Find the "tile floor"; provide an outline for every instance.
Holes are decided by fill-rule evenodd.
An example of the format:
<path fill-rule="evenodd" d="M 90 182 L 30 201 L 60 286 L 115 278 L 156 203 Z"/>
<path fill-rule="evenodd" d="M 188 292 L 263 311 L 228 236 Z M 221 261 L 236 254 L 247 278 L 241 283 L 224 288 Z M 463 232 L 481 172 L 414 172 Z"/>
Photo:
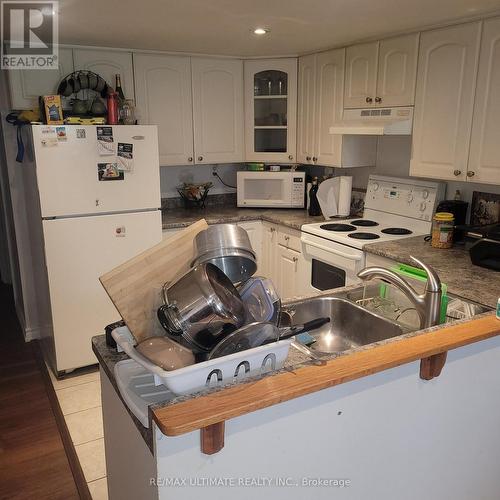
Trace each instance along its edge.
<path fill-rule="evenodd" d="M 106 477 L 106 469 L 104 447 L 102 414 L 99 373 L 97 367 L 95 370 L 73 375 L 61 380 L 57 380 L 49 369 L 50 376 L 62 411 L 75 448 L 93 500 L 108 500 Z"/>

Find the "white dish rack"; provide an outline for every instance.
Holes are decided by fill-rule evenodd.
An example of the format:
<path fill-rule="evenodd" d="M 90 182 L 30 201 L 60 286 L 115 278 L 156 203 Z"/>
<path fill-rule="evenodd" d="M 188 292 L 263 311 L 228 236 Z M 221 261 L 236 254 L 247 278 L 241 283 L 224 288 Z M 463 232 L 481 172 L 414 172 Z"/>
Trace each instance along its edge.
<path fill-rule="evenodd" d="M 288 354 L 292 338 L 278 341 L 262 346 L 214 359 L 198 363 L 172 371 L 166 371 L 151 362 L 135 349 L 135 341 L 128 328 L 125 326 L 114 329 L 112 335 L 119 347 L 133 360 L 154 376 L 154 381 L 156 386 L 162 385 L 176 395 L 190 394 L 207 388 L 211 388 L 281 369 L 283 367 Z"/>

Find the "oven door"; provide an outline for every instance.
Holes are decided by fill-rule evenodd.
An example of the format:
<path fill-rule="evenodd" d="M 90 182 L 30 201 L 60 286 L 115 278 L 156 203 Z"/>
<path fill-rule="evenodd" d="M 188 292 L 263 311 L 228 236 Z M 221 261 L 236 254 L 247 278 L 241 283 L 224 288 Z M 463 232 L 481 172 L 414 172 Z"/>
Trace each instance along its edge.
<path fill-rule="evenodd" d="M 337 288 L 361 282 L 357 277 L 357 273 L 365 267 L 365 257 L 363 251 L 322 238 L 305 233 L 302 233 L 301 238 L 306 264 L 305 276 L 307 277 L 308 283 L 306 288 L 311 293 L 317 293 L 321 291 Z"/>

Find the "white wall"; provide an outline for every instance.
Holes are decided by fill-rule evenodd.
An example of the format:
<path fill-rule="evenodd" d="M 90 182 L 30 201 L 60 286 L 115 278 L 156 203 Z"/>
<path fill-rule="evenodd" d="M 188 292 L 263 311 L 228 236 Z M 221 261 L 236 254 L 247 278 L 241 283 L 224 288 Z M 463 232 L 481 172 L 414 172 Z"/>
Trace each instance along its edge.
<path fill-rule="evenodd" d="M 160 167 L 161 194 L 162 198 L 175 198 L 180 196 L 175 188 L 184 182 L 193 183 L 213 182 L 213 186 L 208 194 L 219 194 L 235 192 L 235 189 L 230 188 L 223 185 L 218 178 L 212 175 L 214 165 L 200 165 L 196 166 L 178 166 Z M 236 186 L 236 172 L 239 166 L 235 164 L 229 164 L 225 165 L 215 165 L 217 172 L 222 178 L 224 182 L 232 186 Z"/>

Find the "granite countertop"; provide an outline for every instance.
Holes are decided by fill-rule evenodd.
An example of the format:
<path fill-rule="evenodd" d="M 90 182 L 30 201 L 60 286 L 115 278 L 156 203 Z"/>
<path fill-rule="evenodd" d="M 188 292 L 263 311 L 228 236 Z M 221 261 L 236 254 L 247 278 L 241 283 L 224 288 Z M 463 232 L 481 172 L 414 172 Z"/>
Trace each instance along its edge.
<path fill-rule="evenodd" d="M 467 250 L 462 246 L 456 245 L 450 249 L 443 249 L 433 248 L 422 236 L 399 239 L 391 242 L 372 243 L 364 246 L 364 250 L 369 253 L 392 259 L 402 263 L 411 264 L 410 255 L 420 259 L 437 271 L 443 283 L 447 284 L 450 292 L 466 299 L 491 307 L 495 308 L 500 294 L 500 272 L 480 267 L 472 264 Z"/>
<path fill-rule="evenodd" d="M 162 209 L 162 222 L 163 230 L 186 227 L 204 217 L 208 224 L 226 223 L 230 223 L 261 220 L 289 227 L 293 229 L 300 230 L 302 225 L 307 223 L 324 222 L 324 216 L 313 217 L 309 216 L 306 209 L 260 209 L 229 207 L 208 207 L 204 209 Z"/>

